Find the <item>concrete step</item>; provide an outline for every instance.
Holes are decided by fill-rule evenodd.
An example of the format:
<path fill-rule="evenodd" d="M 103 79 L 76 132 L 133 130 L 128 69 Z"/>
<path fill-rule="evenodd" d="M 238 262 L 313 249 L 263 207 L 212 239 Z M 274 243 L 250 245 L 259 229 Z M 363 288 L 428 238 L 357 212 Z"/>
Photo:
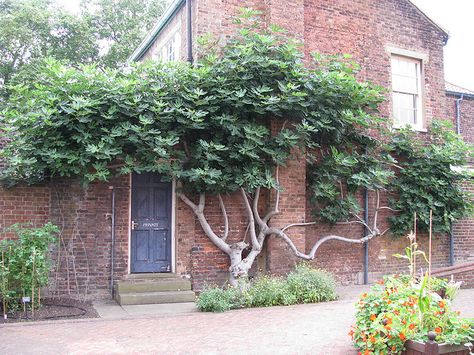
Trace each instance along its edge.
<path fill-rule="evenodd" d="M 176 291 L 154 292 L 128 293 L 118 293 L 116 297 L 119 304 L 122 305 L 156 304 L 169 303 L 174 303 L 195 302 L 195 295 L 193 291 L 187 290 L 189 291 Z"/>
<path fill-rule="evenodd" d="M 184 291 L 191 290 L 191 283 L 188 279 L 176 278 L 168 278 L 164 279 L 148 279 L 141 282 L 131 282 L 128 280 L 121 281 L 117 281 L 115 286 L 116 292 L 121 294 L 128 293 L 158 292 L 169 291 Z"/>

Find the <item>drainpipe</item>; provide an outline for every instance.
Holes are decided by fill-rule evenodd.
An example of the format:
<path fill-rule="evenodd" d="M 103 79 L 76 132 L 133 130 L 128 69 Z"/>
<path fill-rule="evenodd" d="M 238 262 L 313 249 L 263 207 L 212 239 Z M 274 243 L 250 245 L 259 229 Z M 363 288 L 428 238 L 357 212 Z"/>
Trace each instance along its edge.
<path fill-rule="evenodd" d="M 364 244 L 364 284 L 368 284 L 369 282 L 368 271 L 369 273 L 369 241 L 367 240 Z M 369 198 L 368 193 L 369 195 L 368 189 L 365 189 L 364 194 L 364 221 L 367 226 L 369 222 L 369 211 L 368 213 Z M 364 227 L 364 236 L 368 235 L 369 231 L 367 227 Z"/>
<path fill-rule="evenodd" d="M 462 93 L 460 97 L 461 98 L 456 99 L 456 121 L 455 126 L 456 124 L 456 133 L 459 134 L 461 133 L 460 121 L 461 115 L 460 107 L 460 103 L 463 99 L 464 95 Z"/>
<path fill-rule="evenodd" d="M 191 0 L 186 0 L 186 8 L 187 16 L 186 20 L 187 24 L 187 61 L 192 64 L 193 62 L 193 53 L 192 32 L 192 15 Z"/>
<path fill-rule="evenodd" d="M 111 294 L 113 300 L 115 295 L 114 284 L 114 280 L 115 246 L 115 190 L 114 186 L 108 186 L 111 191 L 111 246 L 111 261 L 110 278 L 110 282 Z"/>
<path fill-rule="evenodd" d="M 456 110 L 456 114 L 455 127 L 457 135 L 461 134 L 461 115 L 460 104 L 463 99 L 464 95 L 462 93 L 459 98 L 455 100 Z M 454 266 L 454 233 L 453 226 L 451 223 L 450 230 L 450 243 L 449 256 L 449 260 L 450 266 Z"/>

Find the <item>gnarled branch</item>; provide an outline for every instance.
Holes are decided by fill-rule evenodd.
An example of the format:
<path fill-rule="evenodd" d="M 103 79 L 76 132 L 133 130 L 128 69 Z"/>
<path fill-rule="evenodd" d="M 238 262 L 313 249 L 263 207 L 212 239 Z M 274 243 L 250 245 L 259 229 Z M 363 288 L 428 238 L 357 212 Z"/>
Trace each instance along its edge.
<path fill-rule="evenodd" d="M 199 202 L 198 206 L 194 203 L 187 197 L 182 193 L 180 193 L 179 196 L 182 201 L 187 204 L 191 208 L 198 219 L 202 228 L 205 233 L 214 244 L 221 250 L 227 254 L 230 255 L 232 251 L 230 245 L 228 244 L 215 233 L 210 225 L 204 215 L 205 201 L 205 194 L 203 193 L 200 194 Z"/>
<path fill-rule="evenodd" d="M 227 239 L 229 231 L 229 226 L 228 217 L 223 200 L 221 195 L 219 194 L 218 193 L 218 197 L 221 210 L 223 215 L 224 223 L 224 234 L 221 239 L 224 241 Z"/>
<path fill-rule="evenodd" d="M 254 215 L 247 196 L 245 190 L 241 187 L 241 191 L 244 202 L 245 208 L 248 216 L 250 229 L 249 227 L 249 229 L 252 245 L 252 249 L 255 248 L 260 251 L 261 247 L 261 246 L 257 239 L 255 227 L 255 222 Z"/>

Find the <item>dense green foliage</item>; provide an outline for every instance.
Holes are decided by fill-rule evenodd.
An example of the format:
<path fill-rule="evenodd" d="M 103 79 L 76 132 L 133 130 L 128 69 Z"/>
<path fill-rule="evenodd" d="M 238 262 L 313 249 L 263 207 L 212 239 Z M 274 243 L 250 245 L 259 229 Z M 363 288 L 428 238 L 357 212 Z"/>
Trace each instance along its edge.
<path fill-rule="evenodd" d="M 223 48 L 215 48 L 210 40 L 201 42 L 202 56 L 196 66 L 180 63 L 153 63 L 137 64 L 126 70 L 102 70 L 94 66 L 68 67 L 52 60 L 37 73 L 33 88 L 21 84 L 13 87 L 8 107 L 3 114 L 7 123 L 6 136 L 10 141 L 1 153 L 8 163 L 2 175 L 6 184 L 14 184 L 21 181 L 32 183 L 59 176 L 78 177 L 83 181 L 106 180 L 114 175 L 145 171 L 161 172 L 167 179 L 176 179 L 184 189 L 212 194 L 233 192 L 241 188 L 252 193 L 257 187 L 281 189 L 275 178 L 275 169 L 298 155 L 307 157 L 309 189 L 315 217 L 334 222 L 351 219 L 359 210 L 357 194 L 361 189 L 384 190 L 400 194 L 401 198 L 393 203 L 399 211 L 392 221 L 397 234 L 412 226 L 413 210 L 421 211 L 422 227 L 426 226 L 426 212 L 433 208 L 438 230 L 446 230 L 446 225 L 468 211 L 469 200 L 456 184 L 461 176 L 448 167 L 462 163 L 467 149 L 457 135 L 438 132 L 437 125 L 433 130 L 433 145 L 416 144 L 416 137 L 403 131 L 393 137 L 380 127 L 387 123 L 378 116 L 377 108 L 383 97 L 379 88 L 356 80 L 357 66 L 346 58 L 315 56 L 310 65 L 304 65 L 298 44 L 275 25 L 262 30 L 252 11 L 247 10 L 241 18 L 242 28 Z M 417 175 L 414 181 L 416 188 L 410 186 L 412 175 Z"/>
<path fill-rule="evenodd" d="M 209 312 L 221 312 L 233 309 L 249 307 L 262 307 L 331 301 L 336 299 L 337 295 L 335 291 L 336 284 L 332 275 L 324 271 L 312 268 L 304 264 L 298 264 L 294 271 L 290 272 L 286 278 L 280 277 L 261 276 L 251 281 L 249 285 L 242 289 L 230 287 L 225 288 L 215 287 L 209 287 L 202 291 L 197 300 L 197 306 L 199 310 Z"/>
<path fill-rule="evenodd" d="M 417 216 L 417 225 L 420 230 L 428 230 L 430 210 L 433 210 L 433 226 L 435 231 L 449 233 L 452 223 L 458 220 L 463 216 L 473 211 L 472 204 L 468 202 L 471 198 L 462 187 L 462 181 L 470 176 L 462 167 L 466 165 L 466 157 L 472 153 L 472 146 L 466 145 L 454 131 L 452 125 L 446 121 L 434 121 L 430 131 L 431 136 L 429 143 L 418 140 L 413 131 L 405 130 L 397 132 L 393 137 L 390 143 L 391 153 L 400 158 L 398 164 L 402 167 L 397 174 L 397 178 L 392 180 L 390 188 L 396 195 L 391 202 L 392 207 L 402 212 L 390 218 L 392 231 L 396 235 L 402 235 L 413 227 L 413 218 L 415 211 Z"/>
<path fill-rule="evenodd" d="M 37 308 L 40 301 L 37 295 L 40 288 L 48 285 L 48 278 L 51 265 L 51 260 L 49 252 L 50 245 L 54 243 L 59 230 L 57 227 L 49 223 L 42 227 L 36 228 L 18 225 L 14 225 L 2 233 L 12 233 L 16 236 L 11 239 L 4 239 L 0 241 L 0 297 L 2 304 L 6 306 L 6 310 L 13 310 L 21 305 L 21 297 L 28 296 Z"/>
<path fill-rule="evenodd" d="M 101 66 L 116 67 L 124 63 L 162 13 L 167 2 L 166 0 L 86 0 L 81 2 L 81 14 L 72 14 L 65 10 L 54 0 L 0 0 L 0 70 L 0 89 L 5 90 L 4 84 L 10 83 L 16 73 L 22 74 L 15 82 L 21 82 L 34 76 L 43 59 L 51 57 L 76 65 L 90 63 L 96 63 Z M 4 90 L 0 94 L 5 95 Z"/>

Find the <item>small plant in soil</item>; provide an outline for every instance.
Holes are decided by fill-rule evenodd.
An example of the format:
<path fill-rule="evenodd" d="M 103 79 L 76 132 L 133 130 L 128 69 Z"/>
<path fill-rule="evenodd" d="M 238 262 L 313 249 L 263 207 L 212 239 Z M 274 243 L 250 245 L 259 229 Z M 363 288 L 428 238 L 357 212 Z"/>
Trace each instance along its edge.
<path fill-rule="evenodd" d="M 58 227 L 50 223 L 46 223 L 43 227 L 34 227 L 17 224 L 15 224 L 3 232 L 14 237 L 0 241 L 0 251 L 1 255 L 0 264 L 0 297 L 4 318 L 6 318 L 8 312 L 15 311 L 22 307 L 25 311 L 26 304 L 21 302 L 22 297 L 30 297 L 30 304 L 32 314 L 41 305 L 41 288 L 48 284 L 48 276 L 52 265 L 49 250 L 50 245 L 54 242 L 59 231 Z"/>

